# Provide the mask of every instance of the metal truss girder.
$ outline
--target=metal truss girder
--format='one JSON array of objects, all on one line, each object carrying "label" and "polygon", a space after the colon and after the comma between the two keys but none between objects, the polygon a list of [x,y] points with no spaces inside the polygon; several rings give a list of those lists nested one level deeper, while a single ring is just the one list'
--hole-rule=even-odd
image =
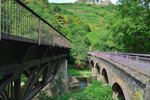
[{"label": "metal truss girder", "polygon": [[40,62],[43,63],[49,62],[51,59],[52,58],[48,57],[46,58],[42,58]]},{"label": "metal truss girder", "polygon": [[22,69],[20,68],[20,64],[14,63],[13,64],[1,65],[0,66],[0,75],[9,75],[13,73],[17,70],[18,70]]},{"label": "metal truss girder", "polygon": [[[34,44],[33,45],[18,43],[14,43],[8,44],[11,42],[7,42],[3,41],[3,42],[8,45],[2,45],[6,48],[1,51],[0,50],[0,55],[3,54],[3,56],[7,58],[8,59],[5,59],[4,63],[0,63],[0,99],[2,98],[5,100],[29,100],[35,95],[47,84],[54,78],[64,58],[65,60],[66,56],[66,51],[61,48],[55,47],[48,47],[48,48],[45,46],[38,46]],[[9,52],[9,50],[7,50],[7,46],[9,46],[13,47],[13,52]],[[25,77],[24,84],[25,85],[21,84],[21,77]],[[6,57],[4,53],[14,55],[11,57],[7,56]],[[19,50],[17,49],[20,47],[24,49]],[[3,57],[0,57],[0,60],[3,61]],[[2,52],[2,51],[6,51],[7,52]]]},{"label": "metal truss girder", "polygon": [[52,64],[48,63],[48,67],[46,69],[44,74],[45,74],[43,78],[45,78],[42,80],[46,83],[48,80],[50,76],[54,76],[52,73],[53,70],[57,64],[58,63],[54,63]]},{"label": "metal truss girder", "polygon": [[24,62],[23,65],[23,66],[30,67],[37,66],[35,65],[40,64],[40,59],[35,59],[37,60],[32,60]]},{"label": "metal truss girder", "polygon": [[14,64],[10,65],[6,65],[2,67],[0,67],[0,72],[1,74],[0,75],[3,77],[0,81],[0,93],[3,91],[6,86],[6,84],[7,86],[9,82],[15,80],[21,75],[20,70],[21,72],[20,64]]},{"label": "metal truss girder", "polygon": [[31,74],[31,76],[30,76],[28,81],[26,85],[22,94],[22,98],[21,96],[22,100],[26,100],[26,99],[30,93],[30,92],[32,89],[32,88],[37,81],[41,73],[43,72],[44,68],[40,69],[39,68],[39,72],[36,71]]},{"label": "metal truss girder", "polygon": [[[42,62],[39,66],[39,63],[37,63],[37,66],[33,67],[36,69],[32,71],[32,73],[28,79],[29,79],[27,83],[23,93],[22,94],[21,99],[23,100],[27,100],[31,98],[39,91],[47,84],[47,82],[51,81],[54,77],[58,69],[62,62],[61,61],[61,60],[64,56],[60,56],[58,57],[63,57],[56,60],[58,61],[56,61],[52,59],[48,61],[50,62],[45,63],[42,67]],[[41,81],[38,80],[41,74],[42,76],[43,74],[43,77]],[[39,85],[36,85],[37,84]]]}]

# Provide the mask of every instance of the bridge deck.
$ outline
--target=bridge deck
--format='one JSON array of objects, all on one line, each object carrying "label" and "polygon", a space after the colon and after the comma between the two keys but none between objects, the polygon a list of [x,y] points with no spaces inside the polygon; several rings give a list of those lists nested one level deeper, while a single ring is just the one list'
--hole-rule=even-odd
[{"label": "bridge deck", "polygon": [[110,62],[110,59],[102,58],[106,60],[108,60],[106,61],[113,63],[111,64],[115,64],[115,66],[116,66],[120,69],[121,69],[133,77],[137,79],[135,80],[137,80],[144,83],[145,84],[146,84],[150,82],[150,77],[133,69],[129,67],[126,65],[124,65],[115,61],[111,60]]},{"label": "bridge deck", "polygon": [[131,69],[138,72],[143,74],[144,75],[148,77],[150,77],[150,55],[146,54],[141,54],[125,53],[112,53],[96,52],[89,52],[89,55],[97,57],[101,57],[101,58],[110,60],[121,64],[121,65],[126,66]]}]

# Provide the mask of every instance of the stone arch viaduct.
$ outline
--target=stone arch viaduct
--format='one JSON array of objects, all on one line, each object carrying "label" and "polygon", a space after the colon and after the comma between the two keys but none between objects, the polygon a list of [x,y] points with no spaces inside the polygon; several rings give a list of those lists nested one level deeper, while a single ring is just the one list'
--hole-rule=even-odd
[{"label": "stone arch viaduct", "polygon": [[133,54],[122,54],[116,53],[116,54],[100,52],[90,52],[88,53],[89,57],[89,62],[92,68],[92,78],[102,82],[105,83],[109,84],[112,88],[113,94],[112,92],[113,97],[117,99],[118,100],[150,100],[150,66],[149,55],[143,55],[145,56]]}]

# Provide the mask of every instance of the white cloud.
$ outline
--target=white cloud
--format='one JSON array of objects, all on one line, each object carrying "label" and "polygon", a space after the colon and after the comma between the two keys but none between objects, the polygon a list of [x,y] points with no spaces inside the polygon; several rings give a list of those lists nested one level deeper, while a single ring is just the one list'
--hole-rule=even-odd
[{"label": "white cloud", "polygon": [[49,0],[50,3],[73,3],[77,0]]},{"label": "white cloud", "polygon": [[119,0],[110,0],[113,4],[117,4],[115,3]]},{"label": "white cloud", "polygon": [[[49,0],[50,3],[73,3],[78,0]],[[119,0],[110,0],[113,4],[117,4],[115,3]]]}]

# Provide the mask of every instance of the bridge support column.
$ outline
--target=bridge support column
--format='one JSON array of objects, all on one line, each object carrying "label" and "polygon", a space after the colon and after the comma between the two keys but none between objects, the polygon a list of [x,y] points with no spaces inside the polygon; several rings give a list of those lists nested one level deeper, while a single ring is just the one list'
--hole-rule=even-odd
[{"label": "bridge support column", "polygon": [[68,61],[66,60],[64,60],[61,67],[61,71],[63,76],[62,77],[62,81],[65,87],[64,86],[65,90],[68,90],[68,83],[67,70],[67,65]]},{"label": "bridge support column", "polygon": [[97,74],[97,81],[103,81],[103,76],[101,74]]},{"label": "bridge support column", "polygon": [[95,80],[97,79],[97,68],[92,68],[92,79]]}]

